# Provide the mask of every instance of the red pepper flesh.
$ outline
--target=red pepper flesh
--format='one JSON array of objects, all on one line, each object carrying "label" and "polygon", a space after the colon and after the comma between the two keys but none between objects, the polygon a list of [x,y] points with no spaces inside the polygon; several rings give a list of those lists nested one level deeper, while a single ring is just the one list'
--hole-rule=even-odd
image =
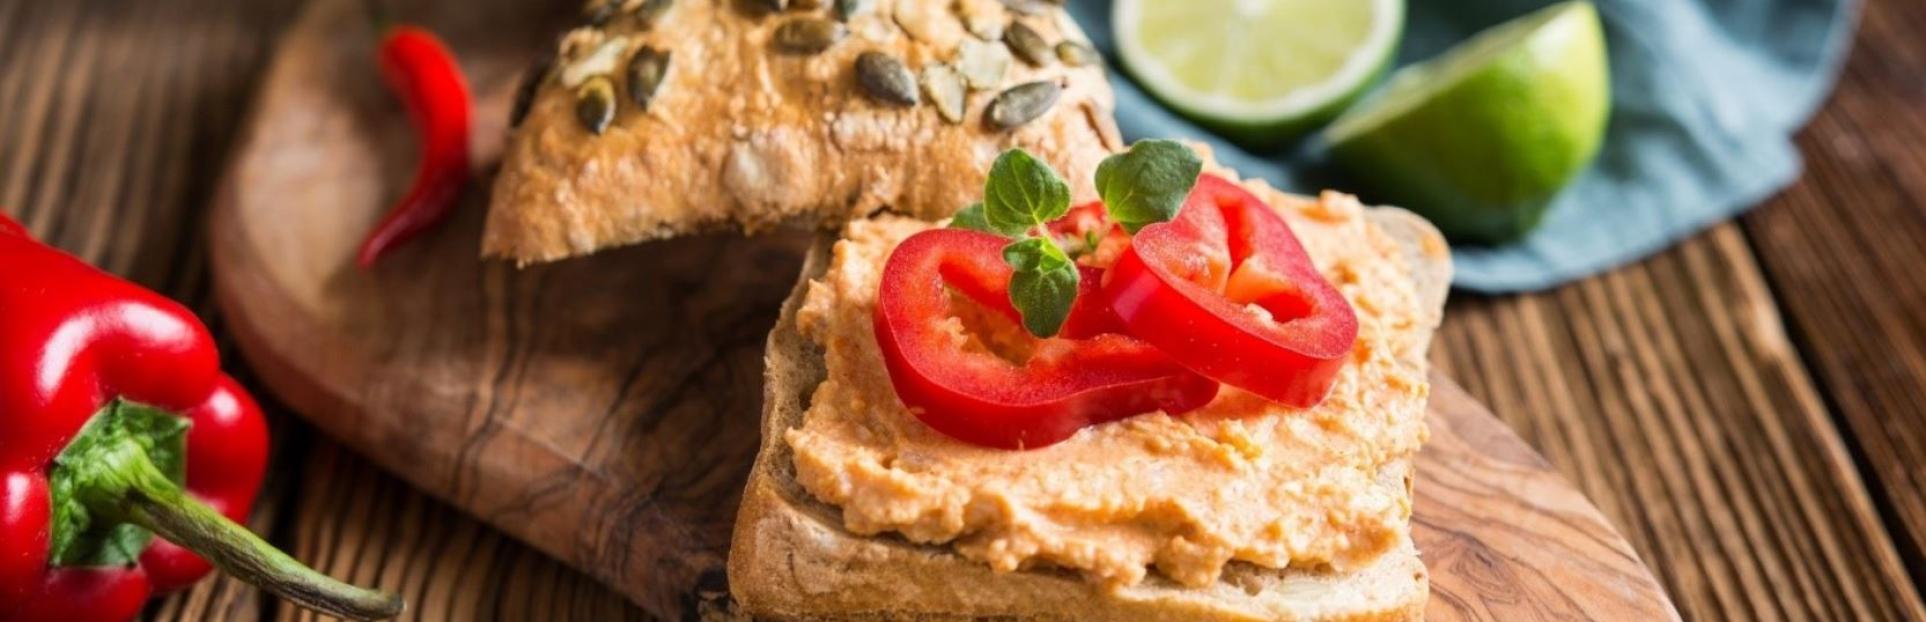
[{"label": "red pepper flesh", "polygon": [[1107,275],[1104,290],[1128,334],[1144,340],[1195,372],[1287,405],[1308,408],[1324,399],[1355,342],[1358,329],[1357,317],[1346,299],[1317,270],[1286,222],[1269,206],[1239,186],[1220,177],[1203,174],[1175,220],[1143,227]]},{"label": "red pepper flesh", "polygon": [[[900,243],[887,260],[873,318],[875,334],[896,393],[920,420],[941,432],[973,444],[1010,449],[1037,448],[1059,442],[1090,425],[1159,410],[1177,415],[1203,405],[1215,396],[1218,384],[1182,368],[1147,344],[1125,335],[1109,333],[1085,337],[1036,340],[1029,359],[1014,363],[989,352],[957,347],[943,320],[952,316],[950,288],[1009,317],[1007,294],[1012,271],[1000,253],[1007,240],[987,233],[954,229],[919,232]],[[1094,283],[1102,277],[1089,268],[1084,281]],[[1089,289],[1080,299],[1099,299]]]},{"label": "red pepper flesh", "polygon": [[[221,528],[246,533],[230,522],[246,518],[268,466],[268,433],[260,408],[236,382],[221,372],[214,340],[191,312],[171,300],[103,272],[32,239],[17,223],[0,215],[0,622],[108,622],[135,617],[150,593],[181,589],[209,572],[209,561],[159,537],[139,552],[138,563],[104,567],[55,567],[51,558],[56,492],[49,489],[50,474],[68,465],[55,462],[102,410],[120,400],[139,402],[187,420],[184,487],[161,481],[158,486],[130,486],[150,500],[146,503],[87,504],[97,522],[139,524],[141,519],[115,520],[118,513],[134,514],[161,504],[182,516],[217,526],[182,533],[216,540],[253,537],[211,532]],[[231,552],[217,546],[198,549],[215,556]],[[229,546],[268,547],[255,540]]]},{"label": "red pepper flesh", "polygon": [[385,83],[403,102],[419,140],[420,158],[413,182],[405,195],[370,232],[359,249],[357,262],[363,269],[372,267],[385,253],[441,223],[450,215],[470,174],[471,99],[460,66],[446,45],[432,33],[418,27],[402,25],[389,29],[379,48],[378,66]]}]

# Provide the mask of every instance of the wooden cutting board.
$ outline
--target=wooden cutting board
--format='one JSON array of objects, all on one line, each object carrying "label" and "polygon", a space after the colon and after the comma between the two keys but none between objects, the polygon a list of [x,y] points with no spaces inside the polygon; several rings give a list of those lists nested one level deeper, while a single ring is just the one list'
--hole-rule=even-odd
[{"label": "wooden cutting board", "polygon": [[[350,265],[355,243],[410,177],[415,146],[401,110],[378,85],[370,52],[374,37],[357,1],[317,0],[277,50],[211,216],[212,255],[219,300],[244,354],[271,390],[321,428],[411,482],[621,590],[650,612],[669,619],[726,606],[724,562],[740,490],[757,445],[763,340],[797,271],[810,233],[705,237],[654,243],[524,270],[475,258],[489,175],[469,189],[455,221],[364,274]],[[1434,434],[1418,466],[1416,537],[1433,579],[1433,619],[1525,620],[1582,618],[1671,619],[1678,617],[1648,570],[1594,507],[1526,445],[1448,380],[1437,376],[1430,418]],[[491,173],[500,151],[511,90],[520,72],[569,20],[571,3],[503,1],[390,5],[398,17],[440,30],[459,54],[478,98],[478,168]]]}]

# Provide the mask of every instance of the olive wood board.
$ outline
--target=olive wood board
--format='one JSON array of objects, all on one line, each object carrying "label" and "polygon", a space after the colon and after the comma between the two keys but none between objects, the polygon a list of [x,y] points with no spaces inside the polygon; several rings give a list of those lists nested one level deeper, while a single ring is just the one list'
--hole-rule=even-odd
[{"label": "olive wood board", "polygon": [[[618,589],[653,615],[672,620],[729,611],[724,563],[738,499],[757,447],[764,340],[800,266],[811,232],[779,232],[750,238],[718,235],[646,244],[526,270],[477,257],[481,218],[517,77],[570,21],[573,3],[491,2],[387,4],[394,16],[441,32],[460,57],[476,96],[477,182],[467,190],[455,219],[366,272],[351,265],[357,241],[409,180],[416,147],[404,114],[373,71],[374,36],[359,1],[316,0],[278,45],[219,191],[210,224],[217,297],[244,355],[271,390],[320,428],[399,476]],[[1495,418],[1447,379],[1435,374],[1430,416],[1432,436],[1419,461],[1414,533],[1434,587],[1427,616],[1438,620],[1677,619],[1677,614],[1647,568],[1590,502]]]}]

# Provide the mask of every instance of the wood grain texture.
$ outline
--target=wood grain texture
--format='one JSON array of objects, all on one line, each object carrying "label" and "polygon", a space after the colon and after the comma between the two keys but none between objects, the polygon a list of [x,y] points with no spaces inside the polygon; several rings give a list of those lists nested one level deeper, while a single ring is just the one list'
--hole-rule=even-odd
[{"label": "wood grain texture", "polygon": [[[413,147],[403,116],[369,71],[371,38],[357,2],[312,3],[276,56],[216,207],[214,244],[220,295],[236,336],[271,387],[328,431],[421,487],[616,587],[653,612],[666,616],[687,608],[694,586],[720,571],[736,500],[755,449],[762,342],[797,271],[804,235],[770,235],[749,242],[723,237],[684,239],[525,270],[477,259],[484,183],[474,184],[459,217],[442,230],[394,254],[372,273],[357,272],[349,262],[356,242],[407,181]],[[572,14],[570,6],[499,2],[397,8],[405,20],[433,25],[460,55],[478,101],[477,152],[490,164],[500,149],[509,96],[526,64]]]},{"label": "wood grain texture", "polygon": [[[401,594],[410,605],[402,620],[646,620],[647,616],[614,591],[458,511],[429,497],[329,441],[318,442],[305,466],[304,495],[291,510],[309,519],[298,522],[290,536],[295,555],[334,575]],[[274,618],[283,622],[328,619],[303,610],[282,607]]]},{"label": "wood grain texture", "polygon": [[[1591,281],[1546,295],[1462,301],[1451,308],[1437,359],[1603,507],[1654,567],[1688,620],[1919,618],[1915,586],[1882,550],[1895,547],[1919,574],[1921,476],[1911,459],[1923,445],[1918,403],[1920,332],[1917,325],[1920,231],[1922,67],[1926,60],[1926,7],[1907,0],[1870,0],[1856,52],[1840,91],[1803,138],[1808,178],[1734,227],[1721,228],[1637,269],[1669,264],[1668,272],[1648,272],[1649,285],[1588,291]],[[271,46],[301,0],[0,1],[0,211],[22,216],[46,239],[211,313],[202,225],[211,188]],[[254,526],[324,569],[349,575],[358,559],[404,569],[410,596],[425,602],[543,603],[535,594],[596,593],[595,603],[619,599],[600,587],[476,523],[342,450],[318,448],[275,479]],[[1641,365],[1623,344],[1581,343],[1579,335],[1606,333],[1574,309],[1614,292],[1655,297],[1667,308],[1710,317],[1643,324],[1679,352],[1672,366]],[[222,579],[156,605],[150,612],[169,620],[251,620],[288,614],[288,610]],[[445,550],[477,550],[476,556],[447,555],[401,545],[318,560],[338,532],[425,520],[452,533]],[[1620,391],[1642,386],[1648,403],[1664,403],[1652,387],[1670,382],[1674,396],[1696,393],[1717,405],[1710,417],[1687,417],[1682,406],[1657,410],[1666,424],[1642,432]],[[1837,490],[1842,463],[1826,445],[1842,442],[1857,458],[1899,545],[1884,543],[1879,517]],[[1701,450],[1717,485],[1696,488],[1658,470],[1656,451]],[[1716,284],[1748,266],[1763,265],[1766,296]],[[1739,525],[1737,543],[1695,539],[1687,524]],[[398,491],[360,510],[351,500],[357,487]],[[484,618],[529,611],[526,604],[461,608]],[[1692,424],[1693,440],[1675,440],[1673,422]],[[321,496],[296,512],[276,500]],[[299,424],[276,428],[286,438],[303,436]],[[331,534],[301,545],[297,533]]]},{"label": "wood grain texture", "polygon": [[1926,571],[1926,450],[1926,311],[1926,275],[1926,150],[1926,7],[1916,2],[1874,2],[1865,7],[1857,52],[1848,64],[1834,102],[1817,117],[1801,144],[1808,157],[1806,178],[1771,205],[1746,218],[1743,223],[1787,319],[1798,350],[1813,369],[1829,403],[1857,446],[1879,501],[1893,521],[1896,541],[1916,580]]},{"label": "wood grain texture", "polygon": [[1413,534],[1432,578],[1432,596],[1425,615],[1430,620],[1478,620],[1511,621],[1605,618],[1631,620],[1672,620],[1680,617],[1638,555],[1583,494],[1501,422],[1442,374],[1434,372],[1429,422],[1432,436],[1419,456]]},{"label": "wood grain texture", "polygon": [[[480,192],[471,192],[460,219],[368,273],[350,267],[353,244],[406,180],[377,166],[409,157],[400,120],[372,81],[348,69],[367,62],[356,35],[365,29],[352,2],[318,2],[296,23],[272,65],[213,214],[214,266],[220,299],[240,344],[269,386],[322,428],[404,478],[621,590],[651,615],[673,618],[728,610],[722,567],[738,497],[758,441],[763,340],[798,269],[805,236],[711,237],[660,242],[524,270],[476,259]],[[1480,407],[1439,378],[1434,441],[1420,458],[1420,551],[1437,551],[1435,611],[1440,618],[1490,620],[1559,619],[1601,612],[1640,618],[1676,617],[1655,580],[1591,504]],[[517,4],[522,13],[509,9],[417,14],[455,42],[480,102],[481,135],[502,131],[503,106],[520,65],[545,38],[518,34],[512,28],[538,31],[549,14]],[[350,580],[389,582],[400,576],[365,556],[417,541],[418,521],[364,521],[384,491],[349,485],[348,523],[364,524],[310,550]],[[478,161],[492,164],[500,142],[483,141]]]},{"label": "wood grain texture", "polygon": [[1846,449],[1782,330],[1755,265],[1736,229],[1726,224],[1645,262],[1553,292],[1498,299],[1461,298],[1448,311],[1437,359],[1595,499],[1660,573],[1688,619],[1920,619],[1920,602]]}]

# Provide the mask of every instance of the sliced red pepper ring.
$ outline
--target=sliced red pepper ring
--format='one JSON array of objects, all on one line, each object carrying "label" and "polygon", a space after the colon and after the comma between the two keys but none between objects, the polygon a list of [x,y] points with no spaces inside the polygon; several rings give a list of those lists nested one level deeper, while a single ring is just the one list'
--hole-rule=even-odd
[{"label": "sliced red pepper ring", "polygon": [[[886,367],[899,397],[924,423],[959,440],[985,446],[1017,449],[1042,447],[1059,442],[1087,426],[1147,412],[1183,413],[1208,403],[1216,394],[1217,383],[1187,370],[1142,341],[1115,333],[1037,340],[1030,358],[1017,364],[988,351],[963,347],[953,329],[950,289],[1009,316],[1007,293],[1012,272],[1000,255],[1008,240],[986,233],[949,229],[921,232],[903,241],[887,260],[873,320]],[[1085,269],[1084,282],[1094,285],[1100,278],[1094,269]],[[1100,299],[1087,287],[1078,302]],[[1071,323],[1076,324],[1078,311],[1073,309]]]},{"label": "sliced red pepper ring", "polygon": [[[1071,339],[1084,339],[1107,333],[1122,333],[1122,325],[1111,311],[1100,290],[1103,270],[1088,266],[1078,266],[1080,277],[1077,297],[1059,333],[1060,337]],[[1010,300],[1008,293],[1008,278],[1006,275],[999,284],[994,279],[960,278],[946,284],[1013,323],[1021,324],[1021,315]]]},{"label": "sliced red pepper ring", "polygon": [[1309,407],[1324,399],[1357,338],[1357,315],[1339,291],[1320,275],[1286,222],[1266,204],[1236,184],[1215,176],[1202,175],[1175,221],[1144,226],[1107,275],[1104,290],[1114,312],[1132,336],[1144,340],[1195,372],[1292,407]]}]

